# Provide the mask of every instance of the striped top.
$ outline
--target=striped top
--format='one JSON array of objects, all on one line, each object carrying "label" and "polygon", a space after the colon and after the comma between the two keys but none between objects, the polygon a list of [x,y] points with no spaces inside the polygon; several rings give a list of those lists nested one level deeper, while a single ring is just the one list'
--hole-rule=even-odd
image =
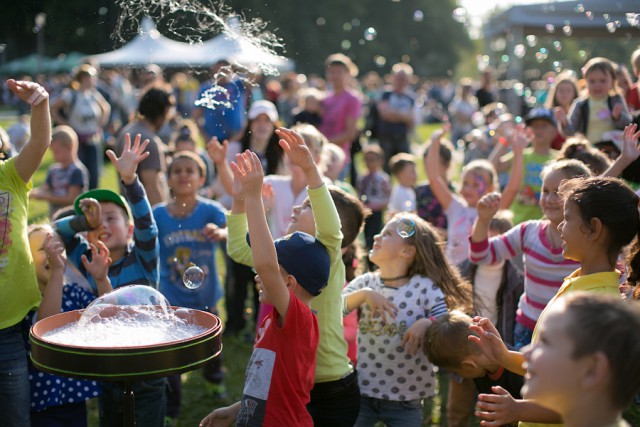
[{"label": "striped top", "polygon": [[[108,276],[114,289],[126,285],[137,284],[150,285],[157,289],[159,280],[158,257],[159,257],[158,230],[144,189],[138,178],[131,185],[124,185],[125,197],[128,202],[134,220],[133,242],[130,242],[123,258],[115,262],[109,267]],[[95,293],[97,294],[97,286],[94,279],[86,271],[81,261],[81,255],[85,253],[90,260],[91,254],[89,245],[86,239],[75,232],[70,225],[71,217],[60,219],[54,224],[56,229],[65,241],[68,258],[87,278]]]},{"label": "striped top", "polygon": [[516,321],[529,329],[533,330],[540,314],[547,304],[554,296],[562,284],[564,279],[581,266],[578,262],[563,258],[562,248],[553,248],[547,238],[546,231],[550,224],[548,220],[531,220],[520,224],[503,234],[481,242],[470,242],[470,261],[477,264],[492,264],[516,257],[522,257],[524,264],[525,275],[524,292],[521,296],[516,317]]}]

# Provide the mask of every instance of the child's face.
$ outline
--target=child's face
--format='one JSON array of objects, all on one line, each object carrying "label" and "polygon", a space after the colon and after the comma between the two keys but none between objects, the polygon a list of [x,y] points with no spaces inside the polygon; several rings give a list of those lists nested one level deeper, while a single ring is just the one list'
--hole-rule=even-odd
[{"label": "child's face", "polygon": [[170,169],[170,173],[168,177],[168,184],[175,196],[182,195],[192,195],[196,194],[198,190],[204,183],[204,179],[196,162],[191,159],[185,158],[178,158],[172,162]]},{"label": "child's face", "polygon": [[408,187],[415,187],[417,180],[417,173],[415,164],[411,164],[409,163],[402,168],[397,175],[398,182],[403,186]]},{"label": "child's face", "polygon": [[573,101],[575,96],[575,91],[572,84],[567,81],[565,81],[558,84],[556,88],[555,94],[556,102],[560,105],[564,107],[569,107]]},{"label": "child's face", "polygon": [[43,230],[38,230],[29,234],[29,241],[30,249],[36,271],[36,275],[41,292],[44,292],[44,288],[45,288],[49,278],[49,263],[44,248],[44,242],[48,233]]},{"label": "child's face", "polygon": [[570,259],[576,261],[581,262],[584,257],[585,251],[592,251],[592,245],[588,239],[587,230],[580,213],[578,206],[567,199],[564,203],[564,208],[563,221],[558,225],[558,229],[561,235],[562,240],[563,258]]},{"label": "child's face", "polygon": [[469,170],[464,173],[462,187],[460,193],[461,195],[470,207],[475,207],[480,198],[484,195],[492,191],[494,186],[489,183],[489,177],[487,172],[476,170]]},{"label": "child's face", "polygon": [[556,170],[546,174],[544,178],[540,196],[540,207],[547,218],[548,218],[552,225],[557,226],[563,219],[563,200],[557,195],[558,188],[561,182],[567,178],[564,175],[561,171]]},{"label": "child's face", "polygon": [[528,127],[532,132],[533,136],[533,144],[546,145],[550,145],[557,135],[557,128],[550,122],[546,120],[542,119],[537,119],[532,121],[531,121]]},{"label": "child's face", "polygon": [[301,231],[311,235],[315,235],[315,222],[311,205],[311,204],[308,198],[300,205],[292,207],[291,221],[288,226],[287,230],[287,234],[290,234],[296,231]]},{"label": "child's face", "polygon": [[370,173],[373,172],[380,170],[382,166],[382,158],[376,153],[367,153],[369,154],[365,154],[364,158],[367,169]]},{"label": "child's face", "polygon": [[326,70],[326,75],[327,81],[335,87],[343,87],[348,79],[349,75],[348,69],[344,66],[339,64],[335,64],[330,66]]},{"label": "child's face", "polygon": [[251,121],[250,129],[252,134],[256,139],[264,141],[270,139],[275,130],[275,127],[273,123],[266,114],[261,114]]},{"label": "child's face", "polygon": [[88,240],[92,241],[99,240],[103,242],[110,251],[126,248],[129,240],[132,236],[133,228],[129,221],[125,219],[126,215],[121,207],[111,202],[100,202],[102,213],[102,224],[96,229],[88,232]]},{"label": "child's face", "polygon": [[398,219],[393,219],[384,226],[380,233],[374,236],[373,246],[370,251],[369,256],[370,261],[380,266],[380,263],[397,260],[398,256],[407,245],[404,238],[401,237],[397,231],[398,223]]},{"label": "child's face", "polygon": [[[268,290],[264,285],[260,276],[260,275],[256,274],[255,279],[256,283],[256,287],[259,293],[259,299],[260,303],[265,304],[273,304],[268,292]],[[288,278],[289,274],[280,265],[279,269],[282,277],[286,284],[288,282]]]},{"label": "child's face", "polygon": [[527,347],[523,351],[526,362],[526,368],[525,383],[522,389],[522,396],[526,399],[533,399],[540,404],[563,414],[563,410],[569,406],[572,399],[579,399],[581,373],[586,369],[585,362],[589,359],[585,357],[577,359],[571,357],[575,347],[569,329],[570,320],[563,303],[559,301],[551,307],[539,326],[539,338],[538,342]]},{"label": "child's face", "polygon": [[59,141],[53,140],[50,146],[54,161],[58,163],[67,163],[72,160],[71,151],[70,147],[67,146]]},{"label": "child's face", "polygon": [[613,81],[612,76],[605,72],[597,69],[594,69],[589,72],[586,77],[586,82],[587,88],[589,92],[589,96],[595,99],[602,99],[608,96],[609,92],[613,86]]}]

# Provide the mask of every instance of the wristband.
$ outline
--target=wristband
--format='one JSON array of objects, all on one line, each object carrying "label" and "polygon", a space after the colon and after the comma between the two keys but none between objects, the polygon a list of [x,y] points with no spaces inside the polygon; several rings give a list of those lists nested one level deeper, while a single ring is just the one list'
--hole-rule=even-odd
[{"label": "wristband", "polygon": [[498,139],[498,143],[504,146],[508,146],[509,144],[506,138],[502,137],[499,137]]}]

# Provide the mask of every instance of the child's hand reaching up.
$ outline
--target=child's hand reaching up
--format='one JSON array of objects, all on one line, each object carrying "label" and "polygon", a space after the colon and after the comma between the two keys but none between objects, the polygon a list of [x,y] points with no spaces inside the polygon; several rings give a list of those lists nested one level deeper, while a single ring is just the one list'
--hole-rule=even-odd
[{"label": "child's hand reaching up", "polygon": [[483,196],[477,203],[478,220],[485,222],[490,222],[495,215],[499,209],[501,201],[501,194],[496,192],[492,192]]},{"label": "child's hand reaching up", "polygon": [[315,163],[311,152],[301,136],[297,133],[291,130],[284,128],[278,128],[276,132],[282,139],[278,142],[293,165],[296,165],[304,171],[307,178],[307,183],[310,188],[317,188],[321,187],[323,183],[322,178]]},{"label": "child's hand reaching up", "polygon": [[227,151],[228,147],[228,141],[224,140],[221,144],[216,137],[212,137],[206,146],[207,151],[209,156],[214,163],[218,165],[226,160]]},{"label": "child's hand reaching up", "polygon": [[137,133],[132,147],[130,134],[125,134],[125,142],[123,151],[120,157],[117,157],[115,153],[111,150],[107,150],[106,154],[114,165],[121,177],[124,184],[128,185],[134,182],[136,178],[136,171],[139,163],[149,156],[149,152],[144,151],[149,143],[149,139],[145,139],[141,144],[141,135]]},{"label": "child's hand reaching up", "polygon": [[111,291],[112,290],[110,282],[108,278],[108,272],[112,262],[109,251],[105,244],[101,241],[97,241],[96,244],[90,244],[92,258],[90,262],[85,254],[81,255],[81,260],[86,270],[95,280],[98,287],[98,291],[100,295]]},{"label": "child's hand reaching up", "polygon": [[245,198],[254,197],[261,197],[263,179],[264,175],[261,162],[257,155],[253,152],[247,150],[243,153],[237,154],[236,161],[230,165],[234,174],[234,196],[238,195]]},{"label": "child's hand reaching up", "polygon": [[23,101],[32,106],[40,105],[45,100],[49,98],[48,92],[41,86],[37,83],[29,81],[17,81],[9,78],[6,83],[11,92]]},{"label": "child's hand reaching up", "polygon": [[43,246],[51,272],[63,272],[66,264],[66,254],[64,246],[61,240],[55,234],[47,234],[44,241]]},{"label": "child's hand reaching up", "polygon": [[636,124],[631,124],[626,126],[623,132],[622,137],[622,148],[620,157],[623,158],[626,164],[630,164],[640,157],[640,146],[638,145],[638,141],[640,137],[640,131],[636,132],[638,128]]}]

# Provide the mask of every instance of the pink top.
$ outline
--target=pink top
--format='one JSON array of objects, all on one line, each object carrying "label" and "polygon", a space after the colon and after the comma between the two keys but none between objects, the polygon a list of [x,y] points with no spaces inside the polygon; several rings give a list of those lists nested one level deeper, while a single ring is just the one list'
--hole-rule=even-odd
[{"label": "pink top", "polygon": [[[358,120],[361,114],[361,102],[358,96],[353,92],[348,89],[337,94],[331,92],[323,101],[323,110],[322,121],[318,129],[329,139],[346,131],[346,119],[351,118]],[[350,155],[349,147],[352,141],[350,141],[342,147],[349,159]]]},{"label": "pink top", "polygon": [[530,329],[533,330],[540,314],[559,289],[565,278],[581,265],[577,262],[565,259],[562,254],[562,248],[553,248],[547,238],[546,231],[550,224],[548,220],[534,220],[521,223],[502,235],[480,242],[470,242],[470,261],[477,264],[492,264],[516,257],[523,257],[525,273],[524,292],[520,300],[516,321]]}]

